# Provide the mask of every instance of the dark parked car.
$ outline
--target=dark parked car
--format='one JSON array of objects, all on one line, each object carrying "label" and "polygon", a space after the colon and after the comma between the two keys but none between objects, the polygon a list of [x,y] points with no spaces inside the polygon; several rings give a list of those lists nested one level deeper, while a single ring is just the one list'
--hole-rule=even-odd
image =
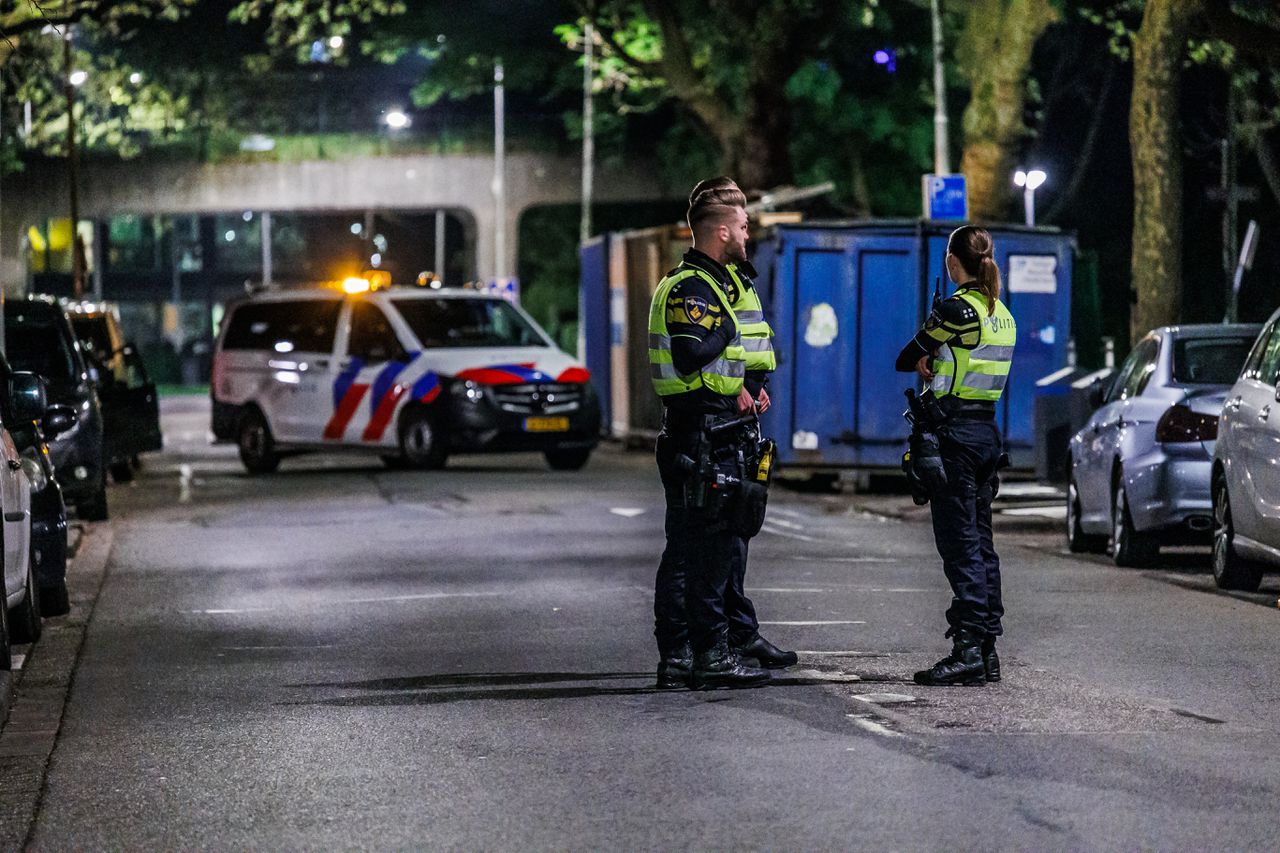
[{"label": "dark parked car", "polygon": [[162,449],[162,443],[157,392],[135,347],[125,340],[116,307],[109,303],[78,302],[65,304],[73,328],[91,364],[98,372],[98,391],[104,424],[104,441],[109,470],[115,482],[126,482],[132,479],[139,454]]},{"label": "dark parked car", "polygon": [[103,520],[108,516],[103,421],[96,383],[96,371],[91,369],[63,308],[52,297],[32,296],[26,299],[7,299],[4,312],[6,350],[10,366],[16,371],[29,371],[45,378],[49,403],[69,407],[75,414],[74,424],[49,442],[52,461],[66,501],[75,506],[80,517],[89,520]]}]

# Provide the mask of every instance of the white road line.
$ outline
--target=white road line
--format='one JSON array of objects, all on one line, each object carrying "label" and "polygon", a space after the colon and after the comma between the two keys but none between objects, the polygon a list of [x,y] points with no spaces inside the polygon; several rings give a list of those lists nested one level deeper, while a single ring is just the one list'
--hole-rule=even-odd
[{"label": "white road line", "polygon": [[275,608],[222,608],[218,609],[213,609],[193,610],[188,612],[195,614],[219,615],[249,613],[262,612],[270,612]]},{"label": "white road line", "polygon": [[762,528],[762,532],[768,533],[786,538],[809,542],[813,542],[818,541],[814,538],[803,534],[793,533],[770,527],[767,523]]},{"label": "white road line", "polygon": [[890,563],[896,562],[893,558],[873,557],[822,557],[799,555],[790,558],[798,561],[811,562],[859,563]]},{"label": "white road line", "polygon": [[643,514],[647,511],[643,508],[623,507],[615,507],[610,509],[610,513],[626,518],[634,518]]},{"label": "white road line", "polygon": [[868,624],[864,621],[858,620],[800,620],[798,621],[761,621],[758,623],[762,625],[783,626],[821,626],[844,625],[861,625]]},{"label": "white road line", "polygon": [[873,693],[852,696],[854,699],[872,705],[903,704],[912,703],[916,701],[916,697],[908,694],[886,693]]},{"label": "white road line", "polygon": [[854,714],[845,715],[857,726],[871,733],[886,737],[902,737],[901,733],[892,730],[871,718],[870,715]]},{"label": "white road line", "polygon": [[785,519],[773,519],[771,523],[791,530],[804,530],[805,528],[801,525],[797,523],[784,520]]},{"label": "white road line", "polygon": [[332,604],[363,603],[373,603],[458,598],[489,597],[506,595],[509,593],[497,592],[461,592],[459,593],[435,593],[415,594],[396,596],[344,599],[346,600],[328,603]]},{"label": "white road line", "polygon": [[821,656],[853,657],[880,656],[880,653],[873,653],[855,650],[796,650],[798,655]]},{"label": "white road line", "polygon": [[804,514],[798,511],[779,507],[769,507],[769,514],[779,514],[794,518],[801,518],[805,517]]},{"label": "white road line", "polygon": [[835,673],[809,669],[791,671],[792,675],[811,680],[838,683],[849,683],[862,681],[857,674],[839,672]]},{"label": "white road line", "polygon": [[222,648],[230,650],[295,650],[318,649],[325,649],[336,648],[337,644],[325,644],[323,645],[257,645],[235,646],[226,646]]},{"label": "white road line", "polygon": [[811,588],[748,588],[744,591],[751,593],[829,593],[833,591],[829,589]]},{"label": "white road line", "polygon": [[180,488],[179,503],[184,504],[190,503],[191,499],[191,487],[193,475],[193,470],[191,465],[185,463],[179,466],[179,484]]},{"label": "white road line", "polygon": [[25,663],[25,654],[12,654],[11,659],[11,669],[16,671],[22,669]]},{"label": "white road line", "polygon": [[1018,516],[1041,517],[1053,519],[1065,519],[1067,515],[1067,506],[1035,507],[1017,507],[998,510],[998,514],[1010,516]]}]

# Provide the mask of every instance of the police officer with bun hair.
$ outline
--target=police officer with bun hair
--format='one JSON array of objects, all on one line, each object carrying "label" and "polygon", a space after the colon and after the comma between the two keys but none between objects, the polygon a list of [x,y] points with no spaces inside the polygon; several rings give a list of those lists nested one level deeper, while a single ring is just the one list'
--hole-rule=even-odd
[{"label": "police officer with bun hair", "polygon": [[975,685],[1001,680],[995,644],[1002,631],[1003,612],[999,560],[993,545],[991,505],[999,486],[998,470],[1006,460],[995,410],[1007,383],[1016,339],[1015,320],[1000,299],[1001,285],[991,234],[975,226],[963,226],[950,234],[945,261],[948,276],[959,287],[951,297],[937,304],[920,332],[903,348],[896,361],[897,371],[916,371],[940,404],[942,421],[934,425],[944,476],[939,476],[930,495],[935,541],[954,597],[946,615],[953,644],[951,653],[930,668],[914,674],[916,683],[927,685]]},{"label": "police officer with bun hair", "polygon": [[658,285],[650,307],[648,352],[652,382],[664,406],[662,427],[655,451],[666,502],[666,545],[655,582],[655,634],[660,652],[656,684],[661,688],[755,687],[768,682],[768,670],[748,663],[730,646],[726,595],[734,565],[736,534],[731,522],[733,490],[714,487],[714,475],[726,469],[715,468],[710,460],[734,457],[743,441],[740,422],[757,409],[757,399],[746,386],[747,362],[742,330],[727,293],[732,280],[725,265],[745,262],[748,233],[745,195],[730,181],[714,181],[698,188],[687,210],[694,245]]}]

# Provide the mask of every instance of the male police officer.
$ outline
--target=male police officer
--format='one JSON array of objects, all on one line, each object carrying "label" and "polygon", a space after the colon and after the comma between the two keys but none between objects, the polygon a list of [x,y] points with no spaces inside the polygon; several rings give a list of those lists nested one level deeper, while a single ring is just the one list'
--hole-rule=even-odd
[{"label": "male police officer", "polygon": [[[725,602],[737,541],[715,498],[697,506],[688,463],[712,437],[707,423],[726,423],[754,409],[756,402],[744,385],[746,361],[740,326],[725,292],[731,282],[724,264],[745,261],[747,230],[746,198],[737,187],[717,186],[699,192],[691,202],[687,216],[695,245],[660,283],[651,303],[649,326],[649,359],[654,386],[664,405],[663,425],[655,451],[666,500],[666,545],[655,583],[655,635],[659,646],[658,687],[752,687],[768,681],[768,671],[747,664],[729,646]],[[732,431],[720,440],[737,441]]]}]

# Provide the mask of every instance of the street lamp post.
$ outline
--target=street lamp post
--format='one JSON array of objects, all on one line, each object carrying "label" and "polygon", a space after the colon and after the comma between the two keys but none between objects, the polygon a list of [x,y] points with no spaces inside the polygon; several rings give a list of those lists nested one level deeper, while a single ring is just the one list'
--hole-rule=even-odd
[{"label": "street lamp post", "polygon": [[931,15],[933,46],[933,79],[935,106],[934,121],[934,166],[935,174],[942,175],[950,174],[949,148],[948,144],[949,128],[946,101],[946,90],[944,56],[944,34],[939,0],[931,0]]},{"label": "street lamp post", "polygon": [[1020,169],[1015,172],[1013,180],[1016,186],[1023,188],[1025,221],[1026,226],[1035,226],[1035,190],[1041,186],[1047,180],[1047,175],[1044,171],[1037,169],[1026,171]]},{"label": "street lamp post", "polygon": [[494,115],[495,143],[494,170],[492,189],[495,205],[494,245],[495,257],[495,280],[504,281],[507,277],[505,268],[506,216],[505,171],[505,112],[504,69],[500,61],[495,65],[494,76]]},{"label": "street lamp post", "polygon": [[64,69],[64,92],[67,105],[68,126],[66,139],[68,164],[72,266],[73,295],[78,299],[84,296],[85,261],[79,235],[78,157],[76,137],[75,96],[76,78],[83,84],[82,72],[73,71],[71,32],[70,25],[65,25],[62,32]]}]

